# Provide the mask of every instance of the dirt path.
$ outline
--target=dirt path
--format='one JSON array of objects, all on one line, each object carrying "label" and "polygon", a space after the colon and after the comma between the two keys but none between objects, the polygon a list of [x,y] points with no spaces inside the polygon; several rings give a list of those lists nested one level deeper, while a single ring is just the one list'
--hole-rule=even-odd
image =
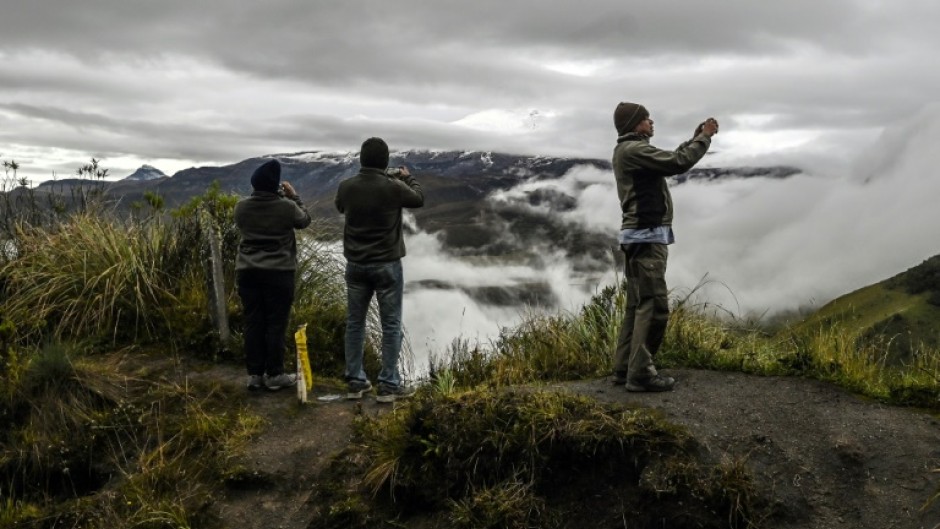
[{"label": "dirt path", "polygon": [[[332,402],[316,401],[318,396],[337,395],[344,392],[341,386],[323,382],[316,384],[307,405],[298,404],[295,390],[251,392],[247,399],[249,409],[267,420],[264,431],[251,442],[243,462],[251,478],[240,484],[223,491],[215,506],[225,527],[244,529],[305,529],[310,521],[311,510],[307,502],[319,486],[316,477],[330,457],[348,445],[352,431],[353,417],[359,413],[379,414],[391,408],[386,405],[377,404],[374,399],[364,399],[360,402],[343,400]],[[245,380],[242,370],[227,366],[215,366],[199,375],[223,380],[228,384],[243,387]]]},{"label": "dirt path", "polygon": [[790,519],[775,523],[775,527],[806,528],[940,529],[940,503],[925,512],[920,509],[940,485],[940,475],[930,471],[940,468],[940,418],[915,410],[892,407],[855,397],[831,385],[817,381],[785,377],[761,377],[736,373],[690,370],[677,370],[671,372],[679,381],[676,392],[665,394],[631,394],[599,380],[566,384],[562,387],[606,401],[632,403],[661,409],[669,419],[686,426],[715,457],[744,458],[764,490],[773,490]]},{"label": "dirt path", "polygon": [[[940,418],[916,410],[897,408],[858,398],[828,384],[810,380],[694,370],[677,370],[670,372],[680,380],[676,392],[664,394],[630,394],[600,379],[550,386],[561,391],[572,391],[610,402],[630,403],[660,409],[668,418],[687,427],[716,460],[745,458],[760,487],[773,493],[786,518],[774,521],[774,527],[793,529],[893,529],[940,529],[940,500],[926,511],[922,507],[940,485],[940,451]],[[358,412],[379,413],[390,408],[369,398],[360,403],[343,401],[298,406],[292,392],[254,394],[248,400],[252,409],[269,420],[269,426],[251,445],[246,463],[258,478],[237,489],[226,490],[216,505],[226,527],[302,529],[308,525],[309,499],[317,487],[316,475],[330,456],[348,444],[353,416]],[[230,378],[233,384],[242,384],[242,376],[234,371],[225,375],[219,369],[215,374]],[[340,387],[316,386],[317,395],[339,393]]]}]

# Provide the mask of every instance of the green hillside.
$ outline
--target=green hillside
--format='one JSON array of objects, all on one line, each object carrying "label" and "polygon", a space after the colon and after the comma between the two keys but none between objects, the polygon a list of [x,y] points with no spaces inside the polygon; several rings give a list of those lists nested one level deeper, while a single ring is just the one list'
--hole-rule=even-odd
[{"label": "green hillside", "polygon": [[886,360],[892,363],[906,361],[919,351],[936,350],[940,345],[940,254],[906,271],[886,280],[860,289],[835,299],[789,330],[801,334],[810,334],[837,327],[840,331],[851,335],[859,342],[884,344],[888,353]]}]

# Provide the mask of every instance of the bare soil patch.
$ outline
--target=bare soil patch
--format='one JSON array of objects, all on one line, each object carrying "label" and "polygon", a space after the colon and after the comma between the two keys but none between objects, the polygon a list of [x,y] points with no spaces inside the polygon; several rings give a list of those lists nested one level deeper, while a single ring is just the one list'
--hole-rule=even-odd
[{"label": "bare soil patch", "polygon": [[940,468],[940,418],[922,411],[889,406],[849,394],[831,384],[793,377],[764,377],[735,373],[683,369],[670,372],[680,381],[672,394],[629,393],[600,379],[559,385],[565,389],[591,395],[600,400],[630,403],[661,409],[672,421],[687,427],[715,458],[745,459],[760,489],[769,492],[781,512],[771,526],[783,528],[874,528],[940,529],[940,500],[924,510],[925,503],[940,487],[940,475],[932,470]]}]

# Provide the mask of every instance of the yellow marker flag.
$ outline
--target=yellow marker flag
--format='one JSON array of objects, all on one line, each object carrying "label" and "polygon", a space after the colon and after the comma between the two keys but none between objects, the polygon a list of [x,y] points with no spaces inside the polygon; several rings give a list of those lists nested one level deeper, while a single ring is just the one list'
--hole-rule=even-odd
[{"label": "yellow marker flag", "polygon": [[299,327],[294,336],[296,344],[297,354],[297,360],[298,382],[297,386],[298,398],[302,404],[307,402],[307,392],[312,390],[313,386],[313,377],[308,354],[306,330],[306,324]]}]

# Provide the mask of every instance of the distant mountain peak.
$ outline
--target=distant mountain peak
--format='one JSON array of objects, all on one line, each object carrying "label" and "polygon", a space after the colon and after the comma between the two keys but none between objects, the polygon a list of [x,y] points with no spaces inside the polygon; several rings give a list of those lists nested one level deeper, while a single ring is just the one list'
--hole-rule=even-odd
[{"label": "distant mountain peak", "polygon": [[144,164],[133,173],[125,178],[123,179],[126,180],[145,181],[154,180],[167,177],[167,175],[160,170],[148,164]]}]

